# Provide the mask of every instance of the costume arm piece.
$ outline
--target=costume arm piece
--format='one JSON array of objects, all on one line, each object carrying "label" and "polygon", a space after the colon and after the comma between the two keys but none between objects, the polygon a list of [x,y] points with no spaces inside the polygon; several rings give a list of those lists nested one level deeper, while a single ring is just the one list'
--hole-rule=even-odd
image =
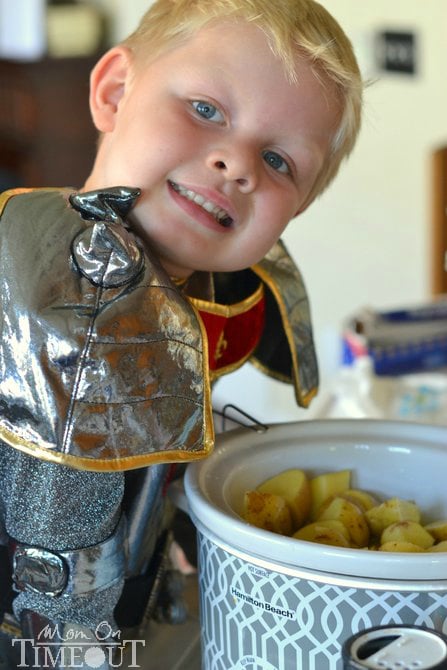
[{"label": "costume arm piece", "polygon": [[96,629],[104,620],[115,630],[114,611],[122,590],[125,574],[125,524],[121,517],[121,503],[124,487],[124,473],[97,473],[77,471],[68,467],[42,461],[15,450],[0,442],[0,495],[3,505],[6,531],[9,535],[15,585],[18,592],[13,604],[16,619],[23,625],[22,638],[32,631],[42,641],[46,624],[56,631],[53,651],[57,651],[57,638],[70,628],[73,632],[81,628],[90,630],[92,640]]}]

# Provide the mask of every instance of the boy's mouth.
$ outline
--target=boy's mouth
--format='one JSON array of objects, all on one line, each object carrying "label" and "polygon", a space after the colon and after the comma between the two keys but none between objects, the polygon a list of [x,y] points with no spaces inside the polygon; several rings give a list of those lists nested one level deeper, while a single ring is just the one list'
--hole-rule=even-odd
[{"label": "boy's mouth", "polygon": [[233,218],[228,213],[228,212],[211,201],[189,189],[187,189],[174,182],[169,179],[169,183],[172,188],[183,197],[193,202],[201,207],[215,218],[218,223],[224,227],[230,227],[233,223]]}]

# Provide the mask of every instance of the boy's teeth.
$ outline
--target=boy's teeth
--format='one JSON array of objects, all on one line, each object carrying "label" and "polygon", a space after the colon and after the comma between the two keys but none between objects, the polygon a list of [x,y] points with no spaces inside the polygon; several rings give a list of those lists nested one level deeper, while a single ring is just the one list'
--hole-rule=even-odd
[{"label": "boy's teeth", "polygon": [[193,196],[193,198],[194,202],[202,206],[205,202],[205,198],[197,194]]},{"label": "boy's teeth", "polygon": [[206,200],[203,196],[197,194],[191,190],[184,188],[174,182],[170,182],[172,187],[176,191],[181,195],[194,202],[200,206],[215,217],[217,221],[226,226],[230,225],[231,218],[225,210],[216,205],[211,201]]}]

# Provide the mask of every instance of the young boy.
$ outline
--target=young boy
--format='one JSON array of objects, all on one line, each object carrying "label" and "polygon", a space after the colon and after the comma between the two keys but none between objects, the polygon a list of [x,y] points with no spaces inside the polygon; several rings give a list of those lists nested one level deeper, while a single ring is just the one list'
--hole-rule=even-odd
[{"label": "young boy", "polygon": [[360,125],[362,82],[349,41],[331,15],[312,0],[156,0],[136,32],[102,57],[92,72],[90,107],[100,138],[93,170],[79,193],[65,188],[8,192],[2,196],[0,226],[2,341],[0,351],[0,468],[4,534],[12,558],[15,589],[14,612],[22,627],[22,637],[35,640],[46,625],[95,631],[102,621],[112,630],[125,575],[143,592],[157,569],[151,562],[163,526],[160,493],[167,474],[165,464],[197,459],[210,453],[213,441],[209,383],[251,358],[275,376],[295,383],[297,402],[306,407],[316,391],[317,375],[306,295],[299,274],[279,239],[290,220],[303,212],[334,178],[343,159],[352,151]]}]

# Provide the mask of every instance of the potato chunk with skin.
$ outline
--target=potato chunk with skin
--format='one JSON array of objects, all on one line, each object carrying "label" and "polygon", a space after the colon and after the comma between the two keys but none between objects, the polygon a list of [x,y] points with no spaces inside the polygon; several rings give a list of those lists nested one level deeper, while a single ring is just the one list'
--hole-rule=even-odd
[{"label": "potato chunk with skin", "polygon": [[340,521],[334,520],[326,520],[321,522],[317,521],[306,525],[293,534],[294,538],[307,541],[334,546],[344,547],[345,548],[349,547],[349,534],[344,526]]},{"label": "potato chunk with skin", "polygon": [[349,489],[341,493],[341,496],[355,503],[365,511],[380,504],[379,503],[378,499],[370,493],[359,489]]},{"label": "potato chunk with skin", "polygon": [[423,526],[416,522],[412,521],[400,521],[392,524],[384,529],[381,535],[381,545],[386,544],[388,542],[409,542],[418,546],[425,550],[431,547],[434,543],[434,538]]},{"label": "potato chunk with skin", "polygon": [[317,522],[322,522],[329,519],[335,519],[343,523],[349,533],[350,539],[352,544],[358,547],[363,547],[368,545],[370,533],[368,524],[364,516],[363,510],[359,506],[347,499],[339,495],[323,504]]},{"label": "potato chunk with skin", "polygon": [[386,527],[397,521],[413,521],[420,523],[421,517],[419,509],[414,502],[397,498],[392,498],[375,507],[370,509],[365,512],[365,516],[369,525],[372,534],[379,536]]},{"label": "potato chunk with skin", "polygon": [[318,518],[320,507],[328,498],[336,496],[350,488],[351,470],[343,470],[343,471],[327,473],[315,477],[310,480],[311,495],[312,499],[311,512],[311,517],[314,521]]},{"label": "potato chunk with skin", "polygon": [[292,519],[290,510],[285,499],[278,495],[256,491],[247,491],[244,497],[244,506],[243,515],[245,520],[257,527],[284,535],[290,535],[293,529]]},{"label": "potato chunk with skin", "polygon": [[447,540],[447,519],[442,519],[444,520],[439,520],[425,525],[425,529],[432,535],[437,542]]},{"label": "potato chunk with skin", "polygon": [[310,485],[306,474],[301,469],[290,469],[280,473],[267,480],[258,486],[256,490],[262,493],[269,493],[281,496],[285,499],[290,509],[295,528],[299,528],[307,519],[309,515],[311,506],[311,494]]}]

